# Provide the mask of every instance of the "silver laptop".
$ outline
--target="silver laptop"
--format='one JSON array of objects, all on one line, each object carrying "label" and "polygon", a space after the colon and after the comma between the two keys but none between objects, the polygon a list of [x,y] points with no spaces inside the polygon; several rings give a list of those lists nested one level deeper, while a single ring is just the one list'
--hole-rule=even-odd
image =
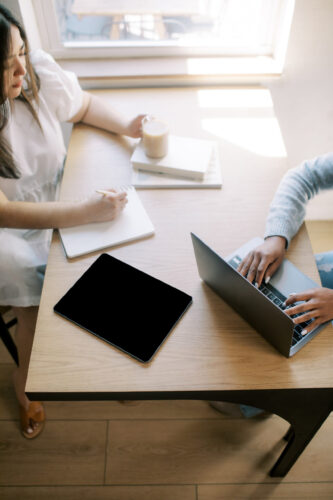
[{"label": "silver laptop", "polygon": [[312,320],[295,326],[292,319],[284,313],[284,302],[291,292],[298,293],[319,285],[306,276],[289,261],[285,258],[280,267],[267,284],[262,284],[258,289],[237,271],[238,265],[248,252],[263,242],[262,238],[254,238],[224,259],[220,256],[199,238],[191,232],[192,241],[200,277],[208,285],[272,345],[282,354],[287,357],[292,356],[329,323],[322,324],[313,331],[305,335],[301,335],[302,329],[310,329]]}]

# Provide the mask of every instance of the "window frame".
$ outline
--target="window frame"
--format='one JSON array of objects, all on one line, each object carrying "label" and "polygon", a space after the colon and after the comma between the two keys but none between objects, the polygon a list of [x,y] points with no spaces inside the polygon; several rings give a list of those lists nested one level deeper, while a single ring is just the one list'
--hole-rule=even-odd
[{"label": "window frame", "polygon": [[[57,23],[48,21],[56,16],[55,6],[51,0],[30,0],[33,8],[41,42],[42,48],[51,54],[57,59],[65,62],[69,60],[76,61],[78,68],[82,59],[91,61],[91,70],[98,77],[98,69],[103,61],[119,61],[119,72],[116,76],[122,76],[126,77],[127,73],[124,69],[123,61],[128,62],[128,71],[133,77],[134,65],[133,61],[139,59],[151,62],[151,72],[155,75],[164,75],[166,71],[170,74],[170,62],[174,61],[177,67],[188,68],[189,62],[193,64],[201,62],[201,69],[191,71],[185,69],[175,70],[175,75],[219,75],[223,77],[238,76],[281,75],[284,63],[295,4],[295,0],[280,0],[279,11],[279,21],[276,27],[272,53],[266,55],[255,53],[249,53],[245,56],[241,56],[234,51],[222,52],[213,48],[201,47],[187,47],[153,46],[153,43],[142,43],[136,47],[128,47],[124,44],[120,47],[102,47],[106,42],[94,42],[95,47],[91,47],[91,42],[70,43],[65,49],[61,42]],[[138,76],[141,66],[136,63]],[[178,64],[182,60],[184,64]]]}]

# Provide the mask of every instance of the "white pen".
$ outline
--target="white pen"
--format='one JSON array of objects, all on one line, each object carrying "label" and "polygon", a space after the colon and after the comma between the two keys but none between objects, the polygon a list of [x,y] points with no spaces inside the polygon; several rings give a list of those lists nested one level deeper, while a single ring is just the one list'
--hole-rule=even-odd
[{"label": "white pen", "polygon": [[103,194],[103,195],[107,195],[111,193],[114,193],[114,191],[100,190],[96,190],[96,193]]},{"label": "white pen", "polygon": [[110,195],[108,194],[112,193],[116,194],[120,192],[125,192],[128,190],[128,186],[122,186],[118,188],[117,188],[114,190],[107,190],[99,189],[95,190],[96,192],[97,193],[105,195]]}]

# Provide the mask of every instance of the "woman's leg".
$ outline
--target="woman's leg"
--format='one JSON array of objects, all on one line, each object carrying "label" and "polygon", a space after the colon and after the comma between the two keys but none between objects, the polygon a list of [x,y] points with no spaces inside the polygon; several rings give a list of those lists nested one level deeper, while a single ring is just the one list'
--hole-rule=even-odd
[{"label": "woman's leg", "polygon": [[[34,335],[38,311],[38,307],[13,307],[14,313],[17,319],[16,332],[15,338],[18,352],[19,365],[15,370],[13,376],[15,390],[17,399],[22,409],[28,412],[30,404],[30,402],[25,393],[25,387]],[[31,434],[40,424],[32,419],[29,419],[27,428],[23,430],[29,434]]]},{"label": "woman's leg", "polygon": [[13,307],[13,311],[17,319],[16,333],[15,338],[18,352],[19,364],[14,373],[14,385],[17,398],[20,405],[27,409],[28,409],[30,401],[28,399],[25,394],[25,387],[30,357],[34,335],[38,309],[38,307]]}]

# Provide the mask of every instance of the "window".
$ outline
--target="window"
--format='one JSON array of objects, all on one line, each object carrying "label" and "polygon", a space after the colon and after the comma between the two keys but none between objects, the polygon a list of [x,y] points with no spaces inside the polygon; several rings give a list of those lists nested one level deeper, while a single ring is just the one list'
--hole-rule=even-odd
[{"label": "window", "polygon": [[[249,61],[258,58],[276,63],[281,68],[286,49],[295,0],[124,0],[32,0],[41,37],[43,47],[58,58],[120,58],[143,57],[223,58],[230,63],[235,59],[239,62],[243,59]],[[250,71],[247,65],[246,72]]]}]

